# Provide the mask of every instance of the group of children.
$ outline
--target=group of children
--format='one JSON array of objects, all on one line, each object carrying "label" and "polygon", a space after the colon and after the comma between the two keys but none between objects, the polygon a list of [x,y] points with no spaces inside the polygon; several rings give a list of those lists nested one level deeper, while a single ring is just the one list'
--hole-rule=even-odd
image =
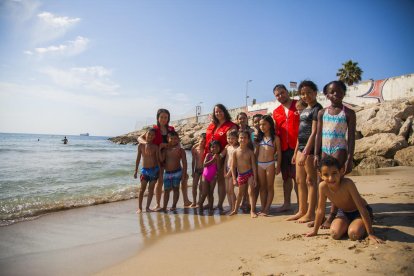
[{"label": "group of children", "polygon": [[[324,109],[316,100],[317,86],[312,81],[303,81],[298,88],[301,100],[297,102],[296,108],[300,116],[299,134],[296,148],[291,163],[296,164],[299,212],[287,219],[302,222],[313,222],[313,230],[305,235],[310,236],[316,235],[325,218],[325,205],[327,197],[331,202],[331,211],[327,221],[332,222],[331,231],[333,238],[341,238],[347,231],[350,238],[354,240],[362,238],[366,233],[372,241],[383,242],[372,234],[372,210],[358,192],[353,181],[343,176],[351,171],[355,140],[355,112],[348,108],[342,103],[347,87],[340,81],[329,82],[322,90],[332,105]],[[191,169],[193,180],[192,191],[193,201],[189,207],[198,208],[202,211],[206,208],[213,212],[214,192],[218,173],[223,172],[228,202],[230,207],[229,214],[236,215],[244,200],[249,202],[251,217],[268,216],[274,196],[274,178],[280,173],[282,156],[280,142],[273,118],[269,115],[253,115],[253,129],[247,125],[247,114],[241,112],[236,118],[240,130],[230,130],[227,134],[227,147],[221,148],[220,142],[213,140],[207,146],[205,134],[200,135],[196,144],[192,149],[192,164]],[[139,144],[135,175],[136,179],[141,156],[143,160],[141,172],[141,187],[139,195],[139,208],[138,213],[142,211],[143,196],[148,183],[148,197],[146,210],[151,211],[150,206],[160,167],[165,169],[163,176],[164,190],[163,211],[167,211],[167,207],[171,190],[173,190],[173,201],[171,210],[175,210],[178,201],[180,182],[187,180],[187,163],[185,151],[180,147],[178,134],[174,131],[169,131],[167,135],[167,145],[161,148],[151,142],[155,135],[155,129],[148,129],[145,139],[146,143]],[[261,211],[256,213],[256,202],[260,195]],[[205,146],[210,150],[205,154]],[[239,190],[236,197],[235,186]],[[204,205],[206,198],[208,203]]]}]

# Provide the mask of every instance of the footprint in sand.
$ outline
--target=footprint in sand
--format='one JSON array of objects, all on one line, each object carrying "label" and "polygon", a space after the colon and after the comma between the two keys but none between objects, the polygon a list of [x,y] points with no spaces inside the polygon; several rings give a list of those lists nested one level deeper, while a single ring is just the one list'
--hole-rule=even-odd
[{"label": "footprint in sand", "polygon": [[406,246],[405,245],[403,249],[405,250],[403,251],[412,251],[412,247],[407,245]]},{"label": "footprint in sand", "polygon": [[304,240],[302,235],[298,234],[290,234],[288,233],[286,237],[280,238],[277,240],[282,241],[289,241],[297,239],[300,240]]},{"label": "footprint in sand", "polygon": [[306,262],[312,262],[320,260],[320,257],[315,257],[311,258],[307,260],[304,261]]},{"label": "footprint in sand", "polygon": [[264,259],[268,259],[277,258],[275,256],[270,253],[269,254],[265,254],[263,257]]},{"label": "footprint in sand", "polygon": [[244,276],[252,275],[252,273],[248,271],[244,271],[246,272],[242,272],[241,275]]},{"label": "footprint in sand", "polygon": [[347,263],[347,261],[342,259],[338,259],[334,258],[335,259],[329,259],[328,262],[330,263],[343,264]]}]

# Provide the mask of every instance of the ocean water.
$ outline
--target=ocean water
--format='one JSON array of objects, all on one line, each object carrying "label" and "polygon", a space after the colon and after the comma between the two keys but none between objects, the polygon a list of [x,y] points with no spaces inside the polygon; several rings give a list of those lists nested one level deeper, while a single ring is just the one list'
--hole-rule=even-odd
[{"label": "ocean water", "polygon": [[62,210],[135,198],[138,190],[139,181],[133,178],[136,155],[136,145],[120,145],[107,141],[108,137],[78,136],[67,136],[69,143],[64,145],[62,141],[63,135],[11,134],[0,133],[0,225],[7,225],[22,220],[35,218],[41,214]]}]

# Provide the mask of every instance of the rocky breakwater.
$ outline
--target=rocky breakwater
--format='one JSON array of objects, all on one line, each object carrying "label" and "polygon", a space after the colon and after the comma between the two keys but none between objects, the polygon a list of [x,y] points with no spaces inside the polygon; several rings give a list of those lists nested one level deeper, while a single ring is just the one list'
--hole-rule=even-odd
[{"label": "rocky breakwater", "polygon": [[[198,138],[197,137],[202,133],[206,131],[208,124],[200,123],[201,124],[195,123],[187,123],[183,122],[177,125],[172,124],[179,135],[181,142],[182,147],[189,151],[196,142]],[[114,143],[121,144],[137,144],[137,138],[146,132],[148,127],[137,131],[131,132],[127,134],[111,138],[108,139]]]},{"label": "rocky breakwater", "polygon": [[354,162],[357,168],[366,169],[371,169],[401,165],[406,166],[414,166],[414,97],[411,98],[381,103],[382,104],[369,105],[359,108],[356,112],[357,123],[356,128],[356,136]]}]

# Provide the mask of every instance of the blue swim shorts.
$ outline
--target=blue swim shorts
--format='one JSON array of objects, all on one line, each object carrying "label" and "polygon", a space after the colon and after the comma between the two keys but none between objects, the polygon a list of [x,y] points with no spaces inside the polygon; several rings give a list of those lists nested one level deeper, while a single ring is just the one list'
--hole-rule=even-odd
[{"label": "blue swim shorts", "polygon": [[160,167],[156,166],[152,168],[141,168],[141,172],[140,179],[142,181],[150,182],[152,181],[156,181],[159,177],[159,168]]},{"label": "blue swim shorts", "polygon": [[179,187],[181,180],[182,174],[182,170],[180,167],[179,169],[172,171],[165,171],[164,174],[164,190],[170,190],[170,189]]}]

